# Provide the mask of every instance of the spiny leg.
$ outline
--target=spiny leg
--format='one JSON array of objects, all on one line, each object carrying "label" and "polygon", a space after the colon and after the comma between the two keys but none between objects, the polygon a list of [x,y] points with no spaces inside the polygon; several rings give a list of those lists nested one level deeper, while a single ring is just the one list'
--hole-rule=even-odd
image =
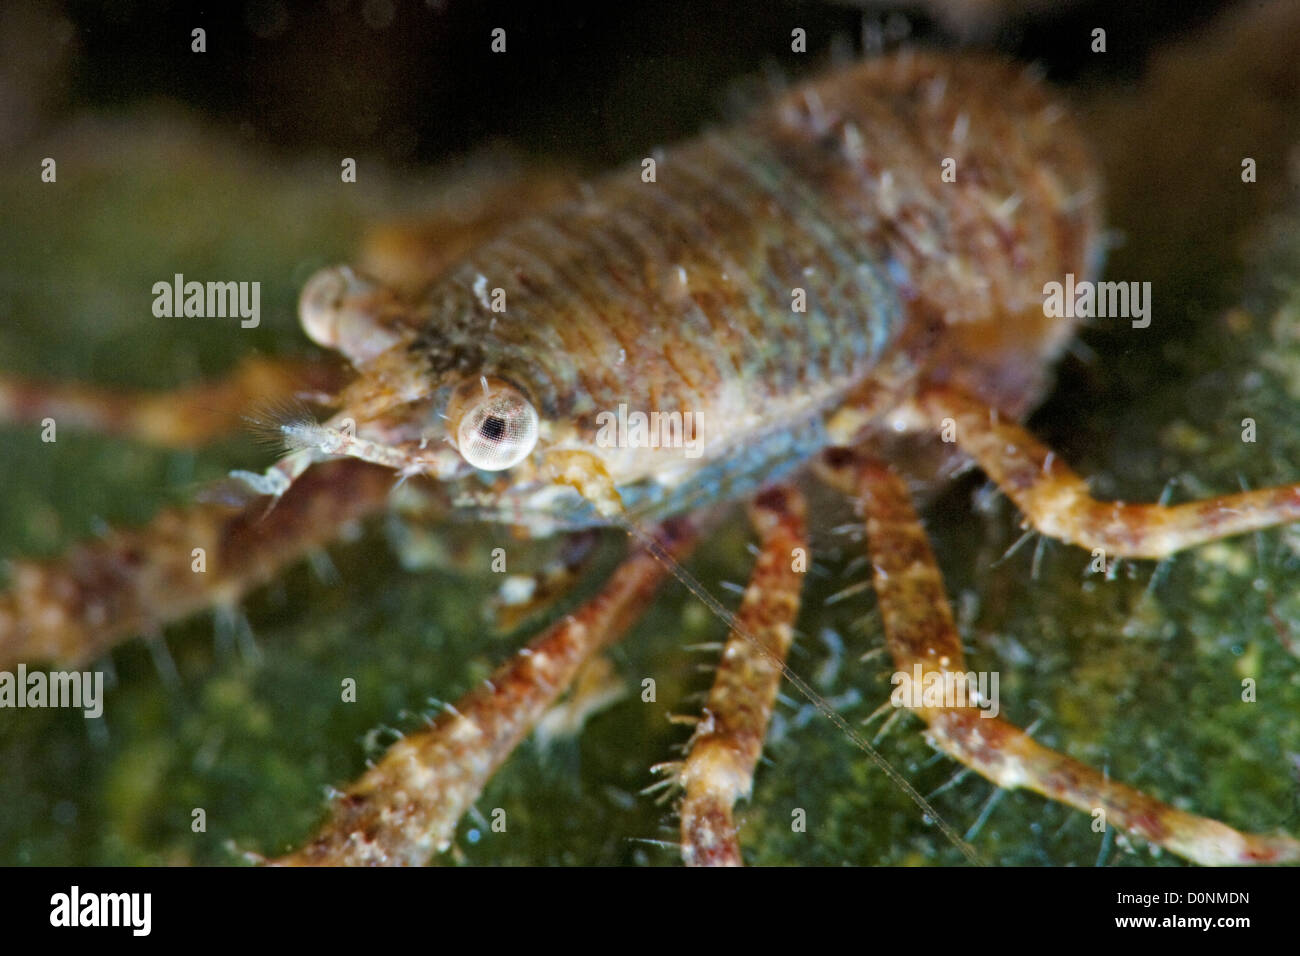
[{"label": "spiny leg", "polygon": [[1027,523],[1044,535],[1091,550],[1102,549],[1107,556],[1156,559],[1214,540],[1300,520],[1300,483],[1237,493],[1176,505],[1101,502],[1092,497],[1084,481],[1017,423],[1000,419],[995,409],[955,389],[942,388],[926,391],[917,399],[935,427],[942,430],[949,418],[956,442],[1019,507]]},{"label": "spiny leg", "polygon": [[46,418],[54,420],[56,427],[93,430],[172,448],[192,448],[211,441],[246,425],[243,416],[260,408],[286,403],[303,394],[333,395],[348,377],[340,363],[321,360],[312,361],[253,357],[242,360],[231,372],[223,377],[172,390],[127,392],[83,384],[51,382],[0,376],[0,422],[40,424]]},{"label": "spiny leg", "polygon": [[[678,778],[685,792],[680,807],[683,858],[687,865],[741,865],[742,861],[732,808],[738,799],[748,796],[782,674],[779,663],[786,657],[792,638],[803,574],[795,568],[798,548],[806,562],[808,545],[804,524],[805,503],[797,489],[777,486],[758,495],[751,508],[751,517],[760,535],[760,553],[737,616],[740,628],[729,636],[702,717],[698,723]],[[770,653],[764,654],[744,634],[753,635]]]},{"label": "spiny leg", "polygon": [[[164,510],[143,528],[114,532],[104,539],[81,544],[56,560],[13,562],[10,587],[0,594],[0,670],[19,662],[50,661],[74,668],[93,660],[119,642],[217,604],[229,604],[270,579],[285,566],[333,540],[346,524],[385,509],[395,480],[390,470],[350,459],[322,463],[308,470],[269,511],[266,499],[257,499],[242,508],[211,504]],[[421,481],[419,488],[433,501],[434,491]]]},{"label": "spiny leg", "polygon": [[[275,862],[284,865],[420,865],[450,845],[456,826],[493,774],[573,680],[585,661],[617,638],[643,608],[666,573],[665,565],[644,550],[637,550],[618,568],[602,591],[575,612],[550,627],[493,674],[490,679],[446,710],[428,729],[407,735],[332,803],[329,819],[307,845]],[[682,558],[694,542],[695,530],[688,521],[677,521],[661,527],[658,539],[673,558]]]},{"label": "spiny leg", "polygon": [[[1012,724],[969,706],[919,707],[915,710],[929,726],[928,737],[932,744],[1001,787],[1012,789],[1023,787],[1088,813],[1103,809],[1107,823],[1190,860],[1207,865],[1286,862],[1300,861],[1300,842],[1286,835],[1244,834],[1214,820],[1175,809],[1135,789],[1113,781],[1087,765],[1041,745]],[[884,465],[860,459],[843,449],[826,454],[820,471],[836,486],[855,496],[866,518],[869,554],[889,647],[898,671],[911,675],[918,664],[924,674],[950,675],[965,674],[964,656],[936,562],[902,480]]]}]

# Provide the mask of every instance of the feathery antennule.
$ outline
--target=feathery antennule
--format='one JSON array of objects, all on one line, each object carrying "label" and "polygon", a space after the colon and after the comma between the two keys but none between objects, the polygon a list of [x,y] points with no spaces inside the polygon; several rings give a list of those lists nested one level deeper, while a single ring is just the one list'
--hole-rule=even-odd
[{"label": "feathery antennule", "polygon": [[256,404],[243,418],[248,429],[259,443],[277,446],[282,450],[293,451],[304,446],[291,441],[291,430],[317,422],[317,418],[309,404],[297,396],[276,400],[265,400]]},{"label": "feathery antennule", "polygon": [[460,460],[458,455],[452,460],[434,450],[387,444],[356,436],[354,419],[336,416],[328,422],[321,423],[309,416],[279,421],[277,426],[280,437],[291,453],[261,474],[240,470],[231,472],[231,477],[242,481],[257,493],[279,498],[303,472],[313,464],[333,456],[350,457],[391,468],[403,478],[416,474],[426,473],[441,479],[452,477]]}]

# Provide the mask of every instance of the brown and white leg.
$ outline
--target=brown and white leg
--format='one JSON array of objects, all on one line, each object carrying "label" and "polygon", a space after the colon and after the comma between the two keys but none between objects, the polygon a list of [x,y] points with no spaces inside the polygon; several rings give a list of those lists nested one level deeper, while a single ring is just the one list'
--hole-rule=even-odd
[{"label": "brown and white leg", "polygon": [[[602,591],[578,610],[547,629],[481,685],[444,712],[428,729],[413,733],[393,745],[379,761],[333,802],[327,822],[304,847],[274,862],[283,865],[419,865],[450,845],[457,823],[498,768],[572,682],[585,661],[617,638],[641,611],[666,573],[666,567],[650,553],[639,549],[618,568]],[[680,560],[692,545],[696,534],[688,521],[676,521],[660,528],[658,539],[671,556]]]},{"label": "brown and white leg", "polygon": [[945,388],[926,391],[917,400],[937,430],[950,427],[955,441],[1015,503],[1024,514],[1026,523],[1046,536],[1091,550],[1102,549],[1107,556],[1156,559],[1214,540],[1300,520],[1300,483],[1225,495],[1194,502],[1171,505],[1101,502],[1092,497],[1085,482],[1015,421],[1001,420],[995,409],[959,391]]},{"label": "brown and white leg", "polygon": [[[997,717],[987,718],[977,706],[917,708],[928,725],[928,737],[935,746],[1003,788],[1026,788],[1088,813],[1104,811],[1106,823],[1193,861],[1209,865],[1288,862],[1300,861],[1300,842],[1287,835],[1245,834],[1214,820],[1177,810],[1135,789],[1113,781],[1087,765],[1038,744],[1022,730]],[[869,554],[889,647],[897,670],[911,674],[918,663],[925,673],[965,673],[964,655],[936,562],[902,480],[883,464],[860,459],[842,449],[826,454],[820,471],[835,485],[855,497],[866,519]]]},{"label": "brown and white leg", "polygon": [[[758,495],[751,507],[751,518],[760,535],[760,553],[736,618],[740,627],[729,636],[702,717],[698,722],[677,778],[684,792],[680,807],[683,858],[687,865],[741,865],[742,859],[732,811],[737,799],[748,797],[782,674],[780,665],[788,652],[798,611],[803,574],[795,565],[808,559],[804,501],[797,489],[777,486]],[[754,635],[768,652],[761,651],[744,634]]]},{"label": "brown and white leg", "polygon": [[[242,507],[208,504],[164,510],[143,528],[114,532],[105,538],[80,544],[58,559],[13,562],[10,587],[0,594],[0,669],[11,668],[15,663],[45,661],[75,668],[92,661],[120,642],[217,604],[232,604],[290,564],[332,541],[347,524],[385,509],[395,481],[391,470],[350,459],[326,462],[309,469],[268,512],[267,499],[257,499]],[[419,488],[433,504],[437,490],[421,481]]]},{"label": "brown and white leg", "polygon": [[286,404],[303,395],[331,395],[341,387],[349,376],[341,364],[333,360],[297,360],[254,357],[242,360],[227,376],[172,390],[130,392],[83,384],[51,382],[0,376],[0,422],[38,425],[51,418],[57,427],[96,431],[172,448],[194,448],[246,426],[245,415]]}]

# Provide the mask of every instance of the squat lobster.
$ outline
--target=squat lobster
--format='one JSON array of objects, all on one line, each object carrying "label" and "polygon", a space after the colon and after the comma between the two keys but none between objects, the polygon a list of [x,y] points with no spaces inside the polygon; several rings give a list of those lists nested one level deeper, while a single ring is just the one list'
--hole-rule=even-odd
[{"label": "squat lobster", "polygon": [[[864,63],[797,89],[737,128],[710,133],[663,156],[653,182],[627,169],[556,205],[550,182],[519,222],[487,228],[450,261],[408,253],[388,264],[389,286],[344,268],[322,272],[302,293],[302,326],[318,344],[342,353],[354,370],[250,362],[222,386],[156,401],[11,381],[0,389],[0,405],[18,420],[57,414],[159,441],[202,441],[234,420],[194,415],[216,395],[233,409],[311,391],[337,412],[323,423],[296,414],[278,422],[292,453],[250,485],[276,500],[164,513],[147,528],[82,547],[62,561],[22,567],[0,602],[0,661],[88,661],[126,635],[246,592],[351,519],[387,508],[395,471],[406,481],[408,508],[452,507],[540,534],[613,524],[633,530],[641,543],[594,599],[556,623],[426,729],[408,735],[334,801],[323,829],[282,863],[420,863],[450,845],[456,824],[497,768],[595,655],[628,625],[669,570],[693,581],[678,565],[706,525],[706,505],[749,496],[761,553],[738,613],[711,694],[684,761],[663,766],[680,790],[682,850],[687,863],[740,863],[732,806],[749,791],[781,676],[784,666],[799,608],[800,578],[790,556],[808,550],[805,501],[789,477],[807,464],[860,506],[888,647],[899,672],[963,673],[964,655],[934,558],[897,470],[881,456],[904,448],[898,463],[966,454],[1015,502],[1038,532],[1118,557],[1155,558],[1217,538],[1300,519],[1300,485],[1171,506],[1097,503],[1081,480],[1015,423],[1037,400],[1074,323],[1044,314],[1043,283],[1096,268],[1097,180],[1078,134],[1039,86],[1003,64],[905,54]],[[1027,787],[1199,863],[1244,863],[1300,860],[1300,842],[1286,835],[1252,835],[1166,805],[1037,743],[1021,730],[968,704],[916,707],[933,745],[1004,788]],[[623,404],[704,422],[698,461],[670,447],[610,447],[599,440],[598,416]],[[188,572],[194,547],[212,556],[206,577]]]}]

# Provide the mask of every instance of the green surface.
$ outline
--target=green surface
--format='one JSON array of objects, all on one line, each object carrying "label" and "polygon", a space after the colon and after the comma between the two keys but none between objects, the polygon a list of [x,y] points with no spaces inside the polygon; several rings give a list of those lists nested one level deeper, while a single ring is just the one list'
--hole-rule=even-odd
[{"label": "green surface", "polygon": [[[164,634],[180,680],[172,686],[141,641],[118,650],[104,720],[93,723],[72,712],[0,712],[0,863],[220,863],[283,850],[305,837],[322,811],[324,788],[352,779],[398,730],[416,726],[430,696],[452,701],[516,647],[522,636],[493,637],[481,611],[497,582],[484,566],[404,572],[378,524],[330,551],[337,578],[298,566],[245,604],[255,648],[201,616]],[[1034,542],[999,560],[1020,534],[1014,509],[969,479],[936,498],[926,515],[975,669],[1000,671],[1003,713],[1049,743],[1178,805],[1247,829],[1300,828],[1293,757],[1300,749],[1300,664],[1278,642],[1300,626],[1298,535],[1275,531],[1203,549],[1162,565],[1125,565],[1111,582],[1086,575],[1087,553],[1048,543],[1033,577]],[[250,350],[304,352],[292,312],[298,286],[319,265],[346,258],[365,221],[395,207],[411,184],[341,188],[333,158],[270,156],[219,131],[145,113],[66,129],[29,150],[32,163],[0,181],[0,369],[158,388],[221,370]],[[1061,388],[1034,422],[1106,496],[1155,499],[1173,478],[1176,498],[1300,478],[1300,353],[1297,232],[1288,226],[1264,253],[1254,246],[1246,283],[1201,270],[1192,243],[1176,269],[1154,273],[1142,254],[1142,214],[1125,210],[1131,245],[1111,257],[1111,276],[1154,281],[1157,306],[1152,330],[1099,329],[1087,337],[1096,359],[1067,366]],[[477,802],[482,814],[506,810],[505,834],[466,819],[453,858],[476,863],[674,863],[672,818],[639,790],[653,782],[648,766],[672,758],[687,732],[665,718],[695,709],[682,695],[706,688],[708,655],[687,647],[721,638],[720,626],[674,584],[613,655],[630,689],[655,677],[659,702],[645,705],[635,693],[592,719],[581,738],[522,749]],[[789,699],[781,708],[752,801],[741,810],[747,858],[757,863],[960,863],[960,856],[897,789],[803,700]],[[267,451],[241,437],[194,456],[63,431],[47,446],[34,428],[0,430],[0,556],[53,554],[109,524],[137,523],[233,467],[263,467]],[[869,588],[828,606],[829,595],[866,580],[858,543],[831,530],[852,521],[847,508],[818,492],[812,574],[793,667],[856,723],[887,697],[889,663],[857,658],[882,640]],[[1092,833],[1086,816],[969,776],[932,798],[937,811],[961,833],[979,823],[971,844],[990,862],[1132,865],[1177,863],[1171,856]],[[196,278],[261,279],[263,326],[246,332],[233,321],[153,318],[149,286],[179,270]],[[915,721],[901,720],[878,748],[923,794],[945,785],[959,768],[926,747]],[[714,591],[748,576],[745,522],[736,514],[691,565]],[[1244,299],[1255,318],[1236,330],[1219,318],[1221,306]],[[59,156],[58,187],[36,184],[36,160]],[[357,679],[358,703],[338,702],[341,678]],[[1258,703],[1241,702],[1241,678],[1258,680]],[[1239,440],[1244,416],[1258,421],[1258,443]],[[611,568],[622,542],[611,535],[599,567]],[[206,809],[207,833],[190,832],[192,808]],[[447,531],[481,544],[485,530],[463,525]],[[793,809],[807,811],[807,833],[791,832]]]}]

